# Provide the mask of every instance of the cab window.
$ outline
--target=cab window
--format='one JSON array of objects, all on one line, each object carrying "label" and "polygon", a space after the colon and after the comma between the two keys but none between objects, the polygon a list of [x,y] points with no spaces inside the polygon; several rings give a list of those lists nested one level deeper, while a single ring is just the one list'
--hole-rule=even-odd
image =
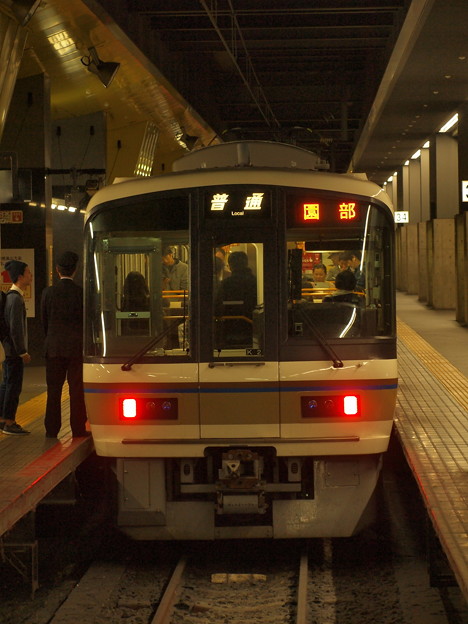
[{"label": "cab window", "polygon": [[263,272],[263,243],[243,243],[235,242],[214,247],[212,251],[213,281],[213,334],[214,356],[221,354],[225,356],[255,356],[262,355],[264,346],[264,295]]}]

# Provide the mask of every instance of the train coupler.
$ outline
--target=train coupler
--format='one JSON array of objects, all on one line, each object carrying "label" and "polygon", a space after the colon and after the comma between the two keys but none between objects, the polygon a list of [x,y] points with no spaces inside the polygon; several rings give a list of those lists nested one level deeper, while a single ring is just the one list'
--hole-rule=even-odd
[{"label": "train coupler", "polygon": [[268,506],[266,501],[264,492],[260,492],[253,494],[240,493],[234,494],[227,494],[224,492],[218,491],[216,501],[216,512],[218,515],[247,514],[253,514],[257,515],[266,513]]},{"label": "train coupler", "polygon": [[263,458],[257,453],[249,449],[231,449],[221,454],[221,467],[218,473],[218,480],[216,484],[216,514],[264,514],[268,506],[265,499],[264,489],[265,483],[262,478],[263,464]]}]

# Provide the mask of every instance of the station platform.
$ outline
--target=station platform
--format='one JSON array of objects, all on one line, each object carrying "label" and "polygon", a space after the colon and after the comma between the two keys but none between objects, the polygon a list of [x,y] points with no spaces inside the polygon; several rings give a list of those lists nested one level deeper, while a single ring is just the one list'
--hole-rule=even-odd
[{"label": "station platform", "polygon": [[[395,430],[414,475],[434,528],[461,590],[468,602],[468,328],[461,327],[455,320],[454,311],[435,311],[420,303],[415,296],[397,293],[399,382],[398,405],[395,420]],[[0,435],[0,469],[3,475],[0,484],[0,539],[22,517],[34,509],[45,496],[93,452],[92,438],[73,439],[69,426],[69,400],[65,390],[62,398],[63,426],[58,440],[45,439],[43,421],[46,397],[45,370],[42,366],[25,369],[25,382],[17,419],[20,424],[32,432],[27,436]]]},{"label": "station platform", "polygon": [[2,477],[0,483],[0,560],[10,563],[31,585],[33,595],[38,586],[37,541],[29,535],[35,531],[26,532],[28,537],[19,538],[8,533],[20,521],[27,517],[48,494],[74,471],[95,449],[91,438],[73,438],[69,423],[69,399],[66,387],[62,396],[62,428],[57,439],[49,439],[45,437],[43,418],[45,411],[46,398],[45,367],[25,367],[24,384],[16,419],[31,434],[19,436],[0,434],[0,469]]},{"label": "station platform", "polygon": [[[40,375],[44,374],[44,368],[38,366],[37,370],[27,372],[25,376],[25,391],[17,413],[17,422],[32,433],[22,436],[15,436],[0,434],[0,469],[2,476],[0,487],[0,537],[9,530],[24,516],[30,511],[34,510],[41,500],[80,465],[93,451],[93,443],[91,438],[72,438],[69,422],[69,401],[68,394],[65,390],[62,398],[62,415],[63,425],[57,440],[45,438],[43,416],[45,411],[46,393],[41,391]],[[34,394],[38,395],[30,398]]]},{"label": "station platform", "polygon": [[468,600],[468,328],[460,326],[455,320],[454,311],[431,310],[412,296],[399,293],[397,297],[399,390],[395,427],[408,463],[414,475],[434,529],[464,597]]}]

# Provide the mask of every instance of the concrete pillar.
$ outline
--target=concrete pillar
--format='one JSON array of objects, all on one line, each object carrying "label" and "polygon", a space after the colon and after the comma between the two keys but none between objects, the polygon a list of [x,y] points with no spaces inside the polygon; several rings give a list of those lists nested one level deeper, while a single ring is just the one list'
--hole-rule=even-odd
[{"label": "concrete pillar", "polygon": [[394,190],[393,185],[393,181],[391,182],[387,182],[387,183],[384,187],[384,189],[392,202],[393,204],[393,194]]},{"label": "concrete pillar", "polygon": [[407,287],[406,289],[408,294],[419,294],[419,266],[418,243],[418,227],[419,223],[411,223],[406,226],[405,227],[407,239],[406,244],[406,264],[405,262],[407,277]]},{"label": "concrete pillar", "polygon": [[421,168],[420,172],[421,198],[421,223],[430,219],[430,154],[428,148],[421,148],[420,163]]},{"label": "concrete pillar", "polygon": [[461,181],[468,181],[468,102],[466,102],[459,107],[458,114],[459,115],[458,122],[458,181],[459,213],[463,213],[468,211],[468,201],[461,201],[463,200],[461,188]]},{"label": "concrete pillar", "polygon": [[419,272],[418,299],[423,302],[427,302],[428,298],[428,272],[427,249],[427,222],[421,222],[417,224],[418,230],[418,250]]},{"label": "concrete pillar", "polygon": [[399,178],[398,173],[397,173],[393,175],[392,184],[392,200],[394,211],[399,210],[398,203],[398,194]]},{"label": "concrete pillar", "polygon": [[409,197],[408,195],[409,211],[410,211],[409,218],[409,223],[417,223],[423,220],[421,210],[421,164],[419,159],[411,159],[408,166],[408,189]]},{"label": "concrete pillar", "polygon": [[402,226],[398,226],[397,231],[398,250],[397,273],[396,285],[399,291],[407,291],[408,283],[408,267],[407,260],[408,262],[407,249],[407,239],[408,231],[406,227]]},{"label": "concrete pillar", "polygon": [[16,20],[2,12],[1,6],[0,9],[0,138],[1,140],[6,121],[7,115],[14,90],[18,71],[20,65],[27,36],[27,31],[24,27],[20,26]]},{"label": "concrete pillar", "polygon": [[456,280],[457,286],[456,290],[457,294],[456,309],[456,320],[463,325],[468,325],[468,274],[467,269],[468,247],[468,211],[455,216],[455,242],[456,264]]},{"label": "concrete pillar", "polygon": [[[409,166],[404,164],[398,174],[397,201],[399,208],[397,209],[404,211],[410,211],[409,200]],[[411,220],[411,214],[410,217]]]},{"label": "concrete pillar", "polygon": [[464,201],[465,195],[462,191],[462,181],[468,181],[468,103],[466,102],[458,109],[458,171],[459,213],[456,217],[455,225],[456,229],[456,261],[457,291],[456,314],[457,321],[465,325],[468,325],[468,271],[467,267],[468,247],[468,201]]},{"label": "concrete pillar", "polygon": [[428,279],[428,304],[437,309],[455,309],[456,305],[455,248],[455,223],[453,218],[449,219],[438,219],[427,222]]},{"label": "concrete pillar", "polygon": [[452,137],[444,133],[438,133],[431,138],[429,151],[430,153],[430,203],[431,207],[430,218],[452,218],[458,211],[458,145],[456,140]]},{"label": "concrete pillar", "polygon": [[23,222],[18,224],[4,224],[1,228],[1,248],[6,249],[34,249],[34,271],[35,317],[28,318],[29,334],[29,351],[33,358],[33,365],[42,364],[41,355],[43,348],[39,314],[41,293],[46,284],[47,249],[51,243],[50,210],[45,209],[50,205],[50,185],[44,171],[50,167],[50,95],[48,78],[41,74],[16,81],[15,87],[0,146],[0,151],[13,152],[17,154],[19,171],[30,173],[32,195],[30,203],[2,204],[2,210],[20,209],[23,214]]},{"label": "concrete pillar", "polygon": [[[62,203],[84,209],[90,196],[86,192],[86,181],[92,179],[97,181],[99,187],[104,186],[106,165],[106,122],[104,113],[99,112],[89,115],[58,120],[54,120],[51,129],[51,159],[53,172],[60,169],[61,173],[51,175],[52,195]],[[79,210],[75,212],[51,210],[53,237],[49,255],[48,275],[49,283],[57,279],[55,268],[55,260],[63,251],[70,250],[75,251],[80,257],[76,279],[81,282],[83,263],[82,259],[83,245],[83,232],[84,216]]]}]

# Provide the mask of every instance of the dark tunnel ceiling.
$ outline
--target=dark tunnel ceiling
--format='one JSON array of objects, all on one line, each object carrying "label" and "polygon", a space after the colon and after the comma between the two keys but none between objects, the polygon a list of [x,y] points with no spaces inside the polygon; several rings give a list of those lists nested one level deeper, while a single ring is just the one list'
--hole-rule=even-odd
[{"label": "dark tunnel ceiling", "polygon": [[[28,26],[30,33],[19,74],[20,78],[43,72],[49,74],[51,87],[51,111],[54,119],[84,115],[103,109],[113,126],[148,121],[156,123],[169,150],[181,150],[178,133],[197,137],[195,148],[221,140],[241,138],[287,141],[315,151],[331,164],[331,170],[364,172],[381,185],[456,112],[468,101],[468,0],[375,0],[371,3],[357,0],[170,0],[43,0]],[[122,63],[116,78],[106,90],[79,60],[95,45],[102,59]]]},{"label": "dark tunnel ceiling", "polygon": [[[138,14],[139,23],[144,23],[147,54],[185,98],[224,140],[239,138],[288,141],[319,152],[337,172],[347,170],[360,131],[367,117],[407,11],[407,0],[377,0],[370,2],[351,0],[221,0],[217,2],[185,0],[127,0],[126,8],[130,15]],[[119,21],[109,0],[102,4]]]}]

